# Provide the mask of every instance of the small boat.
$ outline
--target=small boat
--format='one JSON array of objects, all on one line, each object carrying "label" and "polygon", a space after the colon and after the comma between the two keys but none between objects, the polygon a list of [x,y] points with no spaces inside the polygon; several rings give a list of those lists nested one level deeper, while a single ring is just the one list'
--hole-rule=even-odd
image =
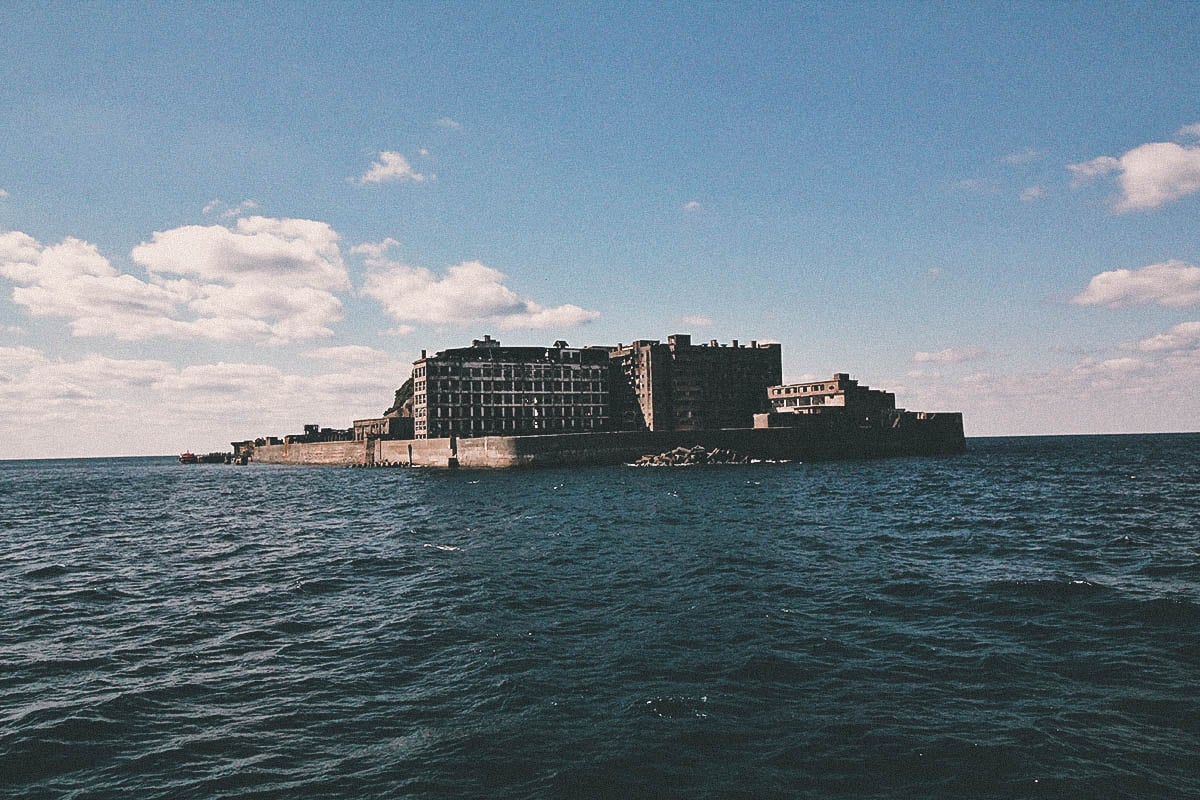
[{"label": "small boat", "polygon": [[180,455],[178,460],[180,464],[196,464],[200,461],[195,454],[189,451],[181,454]]}]

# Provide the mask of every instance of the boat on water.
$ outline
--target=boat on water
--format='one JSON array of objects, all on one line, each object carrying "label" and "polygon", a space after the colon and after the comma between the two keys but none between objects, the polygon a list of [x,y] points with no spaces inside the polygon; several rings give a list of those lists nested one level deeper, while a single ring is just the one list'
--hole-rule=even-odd
[{"label": "boat on water", "polygon": [[182,453],[179,457],[179,464],[223,464],[232,463],[233,459],[231,454],[220,452],[215,452],[197,455],[189,451]]}]

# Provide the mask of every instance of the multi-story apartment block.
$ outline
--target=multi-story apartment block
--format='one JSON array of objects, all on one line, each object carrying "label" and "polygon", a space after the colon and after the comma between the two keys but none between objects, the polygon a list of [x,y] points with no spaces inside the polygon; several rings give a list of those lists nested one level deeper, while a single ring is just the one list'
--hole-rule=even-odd
[{"label": "multi-story apartment block", "polygon": [[877,420],[896,410],[895,397],[893,393],[861,386],[846,373],[836,373],[830,380],[773,386],[768,391],[772,412],[788,414],[848,414],[865,421]]},{"label": "multi-story apartment block", "polygon": [[455,436],[518,435],[595,432],[609,428],[610,364],[606,348],[572,348],[560,340],[551,347],[502,347],[498,341],[486,336],[469,347],[444,350],[429,357],[423,352],[413,369],[413,436],[418,439]]},{"label": "multi-story apartment block", "polygon": [[780,383],[782,374],[780,344],[751,341],[747,347],[734,340],[728,347],[711,340],[708,344],[693,345],[689,335],[677,334],[669,337],[666,343],[642,340],[610,349],[614,369],[613,414],[615,426],[627,430],[678,431],[752,427],[754,414],[769,410],[767,388]]}]

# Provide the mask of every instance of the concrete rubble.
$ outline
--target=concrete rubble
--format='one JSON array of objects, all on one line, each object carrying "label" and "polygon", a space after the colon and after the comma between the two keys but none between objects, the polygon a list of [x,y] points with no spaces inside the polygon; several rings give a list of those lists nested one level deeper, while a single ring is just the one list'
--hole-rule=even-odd
[{"label": "concrete rubble", "polygon": [[758,463],[760,459],[754,459],[724,448],[707,449],[698,445],[689,448],[681,446],[659,454],[647,454],[632,463],[631,466],[646,467],[707,465],[722,464],[741,464]]}]

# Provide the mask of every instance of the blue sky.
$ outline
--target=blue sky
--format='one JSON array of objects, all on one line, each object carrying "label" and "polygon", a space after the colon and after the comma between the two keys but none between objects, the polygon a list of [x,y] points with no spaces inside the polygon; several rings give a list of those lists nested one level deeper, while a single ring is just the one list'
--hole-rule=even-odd
[{"label": "blue sky", "polygon": [[421,350],[460,346],[487,332],[510,344],[609,344],[688,331],[697,339],[781,341],[788,381],[848,371],[912,409],[964,411],[968,435],[1193,430],[1200,428],[1200,291],[1200,25],[1193,4],[459,4],[9,4],[0,41],[0,457],[109,455],[224,449],[231,439],[293,432],[309,421],[338,427],[382,411]]}]

